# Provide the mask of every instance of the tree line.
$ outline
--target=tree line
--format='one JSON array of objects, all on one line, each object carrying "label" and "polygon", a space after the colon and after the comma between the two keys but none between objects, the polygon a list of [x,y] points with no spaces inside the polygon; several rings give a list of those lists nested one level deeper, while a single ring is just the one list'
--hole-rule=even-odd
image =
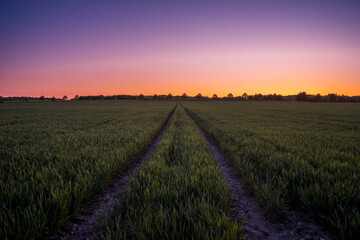
[{"label": "tree line", "polygon": [[224,97],[220,97],[219,98],[217,94],[213,94],[212,97],[204,96],[200,93],[195,96],[189,96],[185,93],[178,95],[174,96],[170,93],[166,95],[156,95],[158,94],[144,96],[144,94],[134,95],[93,95],[83,96],[75,95],[74,98],[70,99],[65,95],[61,98],[51,97],[44,97],[43,95],[39,97],[0,97],[0,103],[3,103],[5,101],[21,101],[25,102],[33,100],[45,101],[49,101],[84,100],[123,100],[128,99],[151,100],[202,100],[231,101],[297,101],[320,102],[360,102],[360,96],[352,96],[340,95],[333,93],[327,95],[323,95],[317,94],[316,95],[308,94],[305,92],[301,92],[296,95],[288,95],[284,96],[280,94],[270,94],[264,95],[260,93],[259,94],[249,95],[247,93],[237,96],[235,96],[231,93]]}]

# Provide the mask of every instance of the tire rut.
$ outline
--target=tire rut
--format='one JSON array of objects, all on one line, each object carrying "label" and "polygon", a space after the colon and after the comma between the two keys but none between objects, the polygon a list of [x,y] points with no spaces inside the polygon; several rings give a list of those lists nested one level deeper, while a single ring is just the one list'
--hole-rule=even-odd
[{"label": "tire rut", "polygon": [[46,239],[52,240],[66,240],[71,239],[73,240],[94,239],[94,233],[99,229],[100,225],[97,220],[114,210],[115,205],[121,203],[121,192],[127,188],[130,180],[139,170],[144,162],[149,159],[151,155],[156,149],[159,142],[167,131],[172,119],[174,113],[177,107],[177,104],[169,115],[169,116],[164,126],[148,146],[145,151],[135,158],[126,169],[113,179],[111,183],[104,188],[91,200],[83,207],[80,213],[70,218],[61,229],[55,232],[55,234]]},{"label": "tire rut", "polygon": [[286,208],[285,211],[286,219],[283,223],[275,222],[271,222],[264,217],[261,210],[257,205],[256,202],[245,189],[243,184],[230,164],[220,150],[209,137],[206,133],[198,124],[185,107],[180,104],[196,125],[198,129],[208,143],[211,151],[215,158],[225,180],[230,193],[233,197],[231,203],[232,212],[231,215],[237,221],[243,223],[244,231],[246,235],[246,239],[252,240],[259,239],[277,240],[294,239],[301,239],[305,240],[316,239],[332,239],[331,235],[318,225],[308,216],[303,213]]}]

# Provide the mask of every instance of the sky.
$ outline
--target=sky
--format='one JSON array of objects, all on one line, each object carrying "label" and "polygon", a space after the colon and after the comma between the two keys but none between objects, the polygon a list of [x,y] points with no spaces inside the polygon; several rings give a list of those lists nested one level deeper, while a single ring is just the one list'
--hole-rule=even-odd
[{"label": "sky", "polygon": [[321,0],[267,1],[128,1],[17,1],[1,0],[0,5],[0,96],[61,96],[88,95],[140,94],[151,95],[156,94],[195,95],[200,92],[205,96],[234,94],[234,96],[257,93],[290,95],[303,91],[313,94],[335,93],[349,95],[360,95],[360,1],[325,1]]}]

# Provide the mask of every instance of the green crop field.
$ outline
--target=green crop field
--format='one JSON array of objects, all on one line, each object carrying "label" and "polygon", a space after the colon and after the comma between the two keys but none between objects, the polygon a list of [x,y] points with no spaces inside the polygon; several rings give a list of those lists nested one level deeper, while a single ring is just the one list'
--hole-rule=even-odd
[{"label": "green crop field", "polygon": [[240,239],[242,235],[241,229],[238,224],[229,218],[228,191],[209,149],[207,143],[183,108],[178,107],[174,114],[173,120],[164,138],[159,144],[157,151],[132,181],[124,195],[124,202],[113,212],[107,227],[99,238],[108,238],[122,239],[127,237],[133,239]]},{"label": "green crop field", "polygon": [[284,204],[301,209],[316,218],[320,223],[324,224],[341,238],[352,239],[359,239],[360,235],[360,105],[354,104],[280,102],[186,102],[182,104],[218,145],[227,157],[238,174],[245,183],[247,188],[256,198],[269,218],[282,219],[284,214]]},{"label": "green crop field", "polygon": [[[184,101],[178,106],[175,101],[101,100],[95,101],[82,101],[7,103],[0,104],[0,239],[40,239],[51,235],[65,222],[74,215],[117,175],[122,173],[148,146],[162,128],[166,131],[138,172],[131,176],[126,189],[120,193],[121,200],[113,211],[99,219],[97,231],[92,234],[99,239],[239,239],[246,237],[246,229],[241,221],[236,221],[233,215],[235,206],[231,205],[232,195],[206,140],[183,108],[187,109],[191,116],[206,132],[223,153],[267,219],[272,222],[282,222],[286,217],[288,207],[309,215],[328,229],[336,239],[360,239],[360,105],[347,103],[261,102],[209,101]],[[176,105],[168,128],[163,128]]]},{"label": "green crop field", "polygon": [[99,190],[116,174],[126,167],[133,158],[143,150],[164,124],[170,112],[175,107],[175,102],[157,102],[133,101],[105,102],[16,103],[1,104],[0,110],[0,239],[39,239],[45,232],[53,230],[70,215],[78,211],[82,204],[88,200]]}]

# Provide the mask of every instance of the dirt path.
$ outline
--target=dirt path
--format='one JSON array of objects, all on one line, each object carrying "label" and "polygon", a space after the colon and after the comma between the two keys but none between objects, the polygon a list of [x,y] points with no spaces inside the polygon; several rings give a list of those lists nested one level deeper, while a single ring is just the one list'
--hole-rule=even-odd
[{"label": "dirt path", "polygon": [[331,239],[331,236],[319,226],[312,221],[309,217],[302,213],[293,211],[286,209],[285,213],[287,219],[282,223],[276,223],[270,222],[264,217],[255,200],[249,195],[235,172],[220,150],[211,140],[204,131],[191,116],[185,107],[186,112],[194,121],[197,127],[208,143],[212,153],[216,158],[217,163],[222,172],[223,176],[226,181],[230,194],[233,195],[232,208],[234,209],[233,216],[238,222],[242,222],[245,219],[243,227],[248,240],[265,239],[274,240],[279,239],[283,240],[294,239]]},{"label": "dirt path", "polygon": [[155,149],[170,125],[171,120],[176,107],[175,107],[170,114],[165,125],[143,153],[134,160],[127,169],[126,169],[120,174],[107,186],[97,195],[92,200],[87,203],[79,214],[70,218],[63,228],[59,230],[52,236],[47,239],[58,240],[66,240],[71,239],[75,240],[92,239],[94,238],[93,234],[97,229],[99,227],[97,223],[99,218],[105,214],[113,211],[115,204],[121,202],[121,197],[120,192],[126,189],[131,178],[131,177],[135,175],[141,167],[144,161],[148,160],[150,156]]}]

